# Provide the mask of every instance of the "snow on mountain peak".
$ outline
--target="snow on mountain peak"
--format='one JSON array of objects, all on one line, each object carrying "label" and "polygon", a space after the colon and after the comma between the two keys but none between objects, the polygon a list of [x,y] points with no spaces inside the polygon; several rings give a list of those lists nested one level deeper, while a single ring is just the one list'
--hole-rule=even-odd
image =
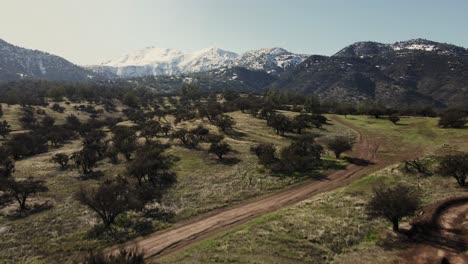
[{"label": "snow on mountain peak", "polygon": [[296,65],[305,60],[307,56],[293,54],[281,48],[273,48],[250,51],[240,55],[232,52],[213,47],[190,52],[183,52],[178,50],[163,48],[150,47],[132,52],[120,58],[108,61],[97,66],[91,67],[94,71],[101,71],[105,68],[122,77],[132,77],[148,75],[167,75],[207,71],[223,67],[238,66],[256,70],[264,70],[273,73],[280,72],[288,68]]},{"label": "snow on mountain peak", "polygon": [[117,59],[108,61],[102,64],[102,66],[123,67],[130,66],[142,66],[149,65],[162,62],[167,62],[172,61],[176,59],[180,59],[183,55],[183,53],[177,50],[170,49],[166,48],[148,47],[143,49],[131,52],[129,54]]}]

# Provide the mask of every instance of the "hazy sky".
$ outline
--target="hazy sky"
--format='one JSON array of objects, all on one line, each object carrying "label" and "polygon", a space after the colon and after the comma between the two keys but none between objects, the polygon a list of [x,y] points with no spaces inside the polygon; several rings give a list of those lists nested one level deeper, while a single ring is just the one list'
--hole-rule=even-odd
[{"label": "hazy sky", "polygon": [[194,50],[209,47],[217,47],[236,52],[241,52],[254,49],[279,46],[298,53],[331,55],[343,47],[356,41],[369,40],[391,43],[395,41],[421,37],[468,47],[468,0],[425,0],[315,0],[151,0],[0,0],[0,37],[6,41],[20,46],[46,51],[63,57],[77,64],[92,64],[123,55],[133,50],[149,46],[154,46],[184,50]]}]

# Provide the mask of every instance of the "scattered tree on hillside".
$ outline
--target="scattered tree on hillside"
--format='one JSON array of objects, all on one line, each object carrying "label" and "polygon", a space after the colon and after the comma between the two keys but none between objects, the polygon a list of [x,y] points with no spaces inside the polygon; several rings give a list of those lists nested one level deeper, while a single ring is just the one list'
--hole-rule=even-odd
[{"label": "scattered tree on hillside", "polygon": [[291,126],[299,134],[301,134],[303,130],[311,127],[311,122],[312,124],[313,119],[311,115],[303,114],[299,114],[293,118]]},{"label": "scattered tree on hillside", "polygon": [[52,128],[55,123],[55,119],[54,118],[49,116],[46,116],[42,118],[41,123],[41,127],[44,129],[48,130]]},{"label": "scattered tree on hillside", "polygon": [[86,188],[82,187],[76,195],[77,200],[84,205],[85,205],[96,213],[102,221],[104,227],[108,230],[112,230],[112,224],[114,224],[117,217],[125,212],[136,209],[141,208],[142,203],[138,198],[136,194],[125,181],[119,180],[111,181],[109,180],[104,182],[98,188]]},{"label": "scattered tree on hillside", "polygon": [[456,154],[451,154],[440,157],[440,160],[438,169],[438,173],[445,176],[449,176],[454,177],[459,185],[463,187],[466,182],[466,178],[468,174],[468,153],[454,153]]},{"label": "scattered tree on hillside", "polygon": [[64,113],[65,109],[65,108],[61,106],[57,103],[54,103],[51,107],[52,110],[59,113]]},{"label": "scattered tree on hillside", "polygon": [[304,108],[306,112],[311,113],[320,114],[322,113],[320,101],[317,97],[313,96],[311,96],[307,98],[304,104]]},{"label": "scattered tree on hillside", "polygon": [[199,141],[203,141],[207,139],[205,138],[209,135],[210,131],[202,125],[198,125],[197,127],[189,131],[197,137]]},{"label": "scattered tree on hillside", "polygon": [[276,130],[276,134],[283,136],[284,136],[285,132],[289,131],[292,127],[292,123],[290,119],[284,115],[280,114],[275,114],[271,117],[270,122],[270,126]]},{"label": "scattered tree on hillside", "polygon": [[438,126],[444,128],[462,128],[465,126],[466,122],[466,113],[460,110],[455,109],[452,109],[445,111],[441,116],[438,123]]},{"label": "scattered tree on hillside", "polygon": [[214,123],[221,131],[225,133],[226,132],[233,129],[233,127],[235,124],[235,122],[233,118],[227,115],[220,115],[215,119]]},{"label": "scattered tree on hillside", "polygon": [[220,159],[218,160],[223,160],[223,156],[233,151],[230,145],[226,142],[217,142],[219,143],[214,142],[212,143],[211,144],[209,150],[210,153],[214,153]]},{"label": "scattered tree on hillside", "polygon": [[343,136],[337,136],[330,140],[327,144],[328,148],[332,151],[334,152],[336,158],[339,159],[341,154],[341,153],[352,150],[352,149],[354,142],[348,138]]},{"label": "scattered tree on hillside", "polygon": [[48,151],[47,140],[44,136],[34,132],[27,132],[29,133],[14,134],[11,138],[6,144],[14,158],[17,159],[38,154],[43,153]]},{"label": "scattered tree on hillside", "polygon": [[429,175],[430,173],[428,169],[425,161],[421,160],[418,158],[417,158],[413,160],[405,160],[404,163],[405,168],[406,172],[415,172],[420,173],[425,175]]},{"label": "scattered tree on hillside", "polygon": [[164,135],[165,136],[167,137],[169,134],[172,128],[173,127],[169,124],[162,124],[161,129],[161,131]]},{"label": "scattered tree on hillside", "polygon": [[122,126],[118,126],[114,128],[113,133],[112,141],[115,148],[124,155],[127,161],[131,159],[132,154],[137,148],[138,147],[136,134],[134,129],[130,127]]},{"label": "scattered tree on hillside", "polygon": [[10,153],[8,149],[2,146],[0,146],[0,180],[9,178],[12,174],[14,172],[15,166],[14,160],[10,158]]},{"label": "scattered tree on hillside", "polygon": [[102,159],[106,153],[108,146],[108,141],[105,141],[106,133],[99,129],[91,129],[91,130],[83,134],[83,147],[94,151],[99,159]]},{"label": "scattered tree on hillside", "polygon": [[400,120],[400,116],[399,118],[398,114],[392,114],[390,115],[389,115],[388,119],[394,124],[396,125]]},{"label": "scattered tree on hillside", "polygon": [[57,147],[62,144],[67,140],[74,138],[76,134],[72,131],[68,129],[63,126],[54,126],[49,129],[48,129],[46,137],[48,141],[50,141],[52,146]]},{"label": "scattered tree on hillside", "polygon": [[140,136],[144,137],[147,140],[145,141],[149,141],[152,138],[156,137],[161,130],[161,125],[158,121],[152,120],[148,120],[150,121],[145,122],[141,128],[141,131]]},{"label": "scattered tree on hillside", "polygon": [[178,130],[173,132],[171,136],[171,139],[179,139],[182,144],[188,148],[192,148],[192,149],[197,147],[199,143],[199,138],[192,133],[191,133],[187,130],[184,128],[182,128]]},{"label": "scattered tree on hillside", "polygon": [[393,230],[398,233],[399,229],[399,222],[405,217],[413,215],[420,207],[421,203],[420,195],[410,187],[405,185],[400,184],[393,187],[380,187],[375,189],[373,196],[367,205],[367,212],[370,217],[381,217],[385,218],[391,222],[393,226]]},{"label": "scattered tree on hillside", "polygon": [[139,100],[138,99],[133,92],[128,92],[123,96],[122,100],[122,104],[123,103],[128,106],[134,108],[138,108],[139,104]]},{"label": "scattered tree on hillside", "polygon": [[27,207],[26,205],[27,200],[30,196],[40,192],[45,192],[49,189],[45,186],[44,181],[38,180],[33,179],[35,178],[30,177],[19,181],[13,178],[7,179],[9,180],[4,181],[5,189],[8,195],[14,198],[18,202],[20,211],[24,211]]},{"label": "scattered tree on hillside", "polygon": [[70,115],[66,117],[66,122],[65,126],[70,129],[74,131],[79,131],[82,125],[80,120],[74,115]]},{"label": "scattered tree on hillside", "polygon": [[93,169],[96,165],[99,160],[99,156],[96,150],[93,148],[89,146],[84,146],[83,149],[77,152],[73,153],[72,157],[70,157],[74,160],[76,165],[83,174],[83,175],[87,177],[93,174]]},{"label": "scattered tree on hillside", "polygon": [[341,115],[345,116],[346,119],[348,114],[349,115],[356,114],[357,110],[353,105],[346,103],[340,103],[336,109],[335,113]]},{"label": "scattered tree on hillside", "polygon": [[5,119],[4,121],[0,121],[0,136],[3,136],[1,137],[6,138],[9,134],[11,131],[11,127],[7,121]]},{"label": "scattered tree on hillside", "polygon": [[52,161],[58,163],[60,166],[62,170],[66,170],[68,167],[68,165],[70,158],[67,154],[63,153],[57,153],[52,157]]},{"label": "scattered tree on hillside", "polygon": [[312,125],[316,127],[317,129],[320,128],[328,122],[326,121],[328,121],[326,117],[320,114],[312,114],[311,119],[311,121]]},{"label": "scattered tree on hillside", "polygon": [[22,110],[19,120],[21,123],[23,128],[26,129],[35,129],[37,126],[37,120],[34,114],[34,109],[31,107],[23,107]]},{"label": "scattered tree on hillside", "polygon": [[289,146],[281,150],[280,155],[280,167],[273,170],[292,172],[297,171],[301,172],[316,169],[320,165],[321,157],[323,151],[323,147],[315,143],[313,137],[304,137],[299,140],[290,144]]},{"label": "scattered tree on hillside", "polygon": [[214,97],[210,97],[207,103],[202,105],[198,107],[198,113],[201,118],[202,118],[206,117],[209,121],[210,123],[215,124],[217,117],[223,113],[223,107],[221,103],[217,102],[216,98]]},{"label": "scattered tree on hillside", "polygon": [[178,158],[172,155],[164,154],[164,151],[167,147],[158,142],[149,142],[140,148],[135,155],[135,159],[131,161],[127,167],[128,174],[132,177],[135,178],[140,186],[145,183],[149,183],[154,187],[160,188],[158,190],[163,190],[173,185],[176,181],[176,174],[171,170]]},{"label": "scattered tree on hillside", "polygon": [[270,166],[278,161],[278,160],[276,156],[276,146],[272,144],[268,143],[262,143],[257,145],[250,148],[250,151],[258,157],[259,161],[259,163],[265,166]]}]

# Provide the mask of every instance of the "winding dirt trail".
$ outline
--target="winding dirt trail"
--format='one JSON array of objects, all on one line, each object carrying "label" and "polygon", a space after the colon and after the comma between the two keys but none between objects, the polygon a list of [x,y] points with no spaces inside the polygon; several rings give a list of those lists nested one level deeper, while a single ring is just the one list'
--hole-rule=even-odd
[{"label": "winding dirt trail", "polygon": [[418,264],[443,263],[441,259],[445,258],[450,264],[468,264],[468,196],[456,198],[441,202],[429,207],[424,217],[415,223],[423,228],[415,231],[415,239],[417,243],[401,254],[406,264]]},{"label": "winding dirt trail", "polygon": [[[319,193],[344,186],[356,178],[370,172],[388,165],[389,161],[377,161],[377,152],[379,146],[376,141],[371,138],[361,130],[346,123],[336,118],[332,118],[334,122],[339,122],[351,128],[357,132],[358,136],[352,156],[361,159],[372,162],[367,166],[348,165],[345,170],[336,171],[320,180],[307,181],[289,188],[264,197],[247,201],[239,205],[229,208],[219,210],[207,215],[203,215],[184,223],[180,223],[168,230],[164,230],[160,232],[156,232],[148,236],[126,243],[124,247],[132,248],[136,247],[140,250],[144,252],[145,258],[157,258],[179,250],[185,247],[255,218],[277,210],[286,206],[293,204],[311,197]],[[108,249],[108,253],[114,251],[120,247],[116,246]]]}]

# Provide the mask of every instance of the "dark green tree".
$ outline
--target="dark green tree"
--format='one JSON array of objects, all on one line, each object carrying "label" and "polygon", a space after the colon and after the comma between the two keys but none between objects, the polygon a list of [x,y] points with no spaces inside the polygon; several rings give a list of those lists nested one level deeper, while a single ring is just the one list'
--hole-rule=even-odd
[{"label": "dark green tree", "polygon": [[437,170],[439,174],[445,176],[449,176],[454,177],[459,185],[463,187],[466,182],[466,178],[468,174],[468,153],[459,153],[449,154],[439,158],[439,165]]},{"label": "dark green tree", "polygon": [[0,122],[0,136],[3,136],[1,137],[6,138],[9,134],[11,131],[11,127],[7,121],[5,120]]},{"label": "dark green tree", "polygon": [[394,232],[399,232],[399,223],[404,217],[411,216],[420,208],[421,204],[420,194],[412,189],[411,187],[400,184],[392,187],[379,187],[374,190],[374,194],[373,196],[367,205],[367,212],[370,217],[376,218],[381,217],[388,220],[392,223]]},{"label": "dark green tree", "polygon": [[18,202],[20,211],[24,211],[27,207],[27,200],[30,196],[40,192],[44,192],[48,191],[48,189],[44,182],[45,181],[37,180],[31,177],[26,178],[28,179],[21,180],[19,181],[13,178],[9,179],[4,182],[5,188],[6,193],[13,198]]},{"label": "dark green tree", "polygon": [[233,151],[230,145],[226,142],[217,142],[219,143],[213,142],[215,143],[211,143],[209,150],[210,153],[214,153],[219,159],[219,160],[223,160],[223,156]]},{"label": "dark green tree", "polygon": [[441,114],[438,124],[439,127],[446,128],[462,128],[465,126],[466,122],[466,113],[463,111],[455,109],[450,109]]},{"label": "dark green tree", "polygon": [[66,170],[68,168],[68,164],[70,159],[69,155],[68,155],[64,153],[57,153],[52,157],[52,161],[59,164],[62,170]]},{"label": "dark green tree", "polygon": [[341,153],[352,150],[352,149],[354,142],[350,139],[346,137],[342,136],[338,136],[329,140],[327,144],[328,148],[332,151],[334,152],[336,158],[339,159],[341,154]]},{"label": "dark green tree", "polygon": [[96,188],[86,188],[82,187],[76,195],[78,201],[96,213],[102,221],[104,227],[108,230],[112,230],[112,225],[114,224],[117,217],[125,212],[138,209],[142,207],[142,203],[134,191],[129,186],[126,182],[119,180],[112,181],[108,180]]}]

